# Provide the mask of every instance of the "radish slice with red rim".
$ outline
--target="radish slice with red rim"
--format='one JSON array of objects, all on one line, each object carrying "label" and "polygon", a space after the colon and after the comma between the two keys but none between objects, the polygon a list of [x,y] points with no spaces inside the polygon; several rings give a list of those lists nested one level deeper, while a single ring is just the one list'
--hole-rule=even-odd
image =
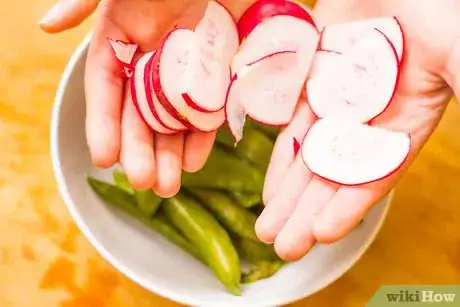
[{"label": "radish slice with red rim", "polygon": [[298,62],[300,56],[295,52],[278,52],[274,54],[241,69],[234,77],[228,92],[226,107],[226,116],[229,127],[237,142],[242,138],[243,128],[246,114],[256,121],[270,125],[283,125],[288,123],[291,119],[298,101],[302,88],[302,84],[296,78],[299,68]]},{"label": "radish slice with red rim", "polygon": [[153,54],[145,66],[145,84],[148,104],[152,114],[162,125],[172,130],[178,131],[182,131],[187,130],[187,127],[177,120],[170,114],[166,110],[159,101],[157,97],[153,88],[152,73],[152,65],[154,57]]},{"label": "radish slice with red rim", "polygon": [[177,132],[167,128],[160,123],[153,115],[150,109],[147,99],[147,94],[145,86],[145,79],[144,77],[146,64],[152,56],[153,52],[144,55],[140,58],[135,67],[133,76],[130,80],[131,92],[132,99],[135,106],[140,116],[149,127],[154,131],[161,134],[173,134]]},{"label": "radish slice with red rim", "polygon": [[401,61],[404,49],[404,37],[402,28],[396,17],[383,17],[381,18],[375,18],[330,25],[325,27],[321,35],[320,48],[344,53],[356,44],[360,40],[364,38],[368,34],[376,28],[386,35],[393,45],[397,53],[399,62]]},{"label": "radish slice with red rim", "polygon": [[336,70],[340,66],[341,58],[342,54],[338,52],[326,50],[318,50],[315,54],[309,73],[309,78],[313,77],[319,73],[323,73],[326,71],[332,71]]},{"label": "radish slice with red rim", "polygon": [[302,144],[301,154],[306,166],[314,173],[321,177],[343,185],[357,185],[372,182],[386,177],[390,175],[402,166],[409,153],[411,145],[410,136],[406,133],[391,131],[358,123],[328,119],[320,119],[313,124],[308,131]]},{"label": "radish slice with red rim", "polygon": [[319,42],[319,34],[314,26],[306,21],[295,17],[284,15],[268,18],[262,23],[258,24],[241,44],[239,49],[232,60],[231,69],[232,73],[234,74],[247,65],[268,55],[283,51],[294,51],[300,53],[299,58],[303,60],[299,63],[303,69],[303,75],[298,77],[305,79],[309,69]]},{"label": "radish slice with red rim", "polygon": [[396,53],[392,45],[383,33],[378,30],[374,30],[362,39],[350,50],[341,56],[341,65],[334,71],[327,71],[317,74],[308,80],[306,87],[308,101],[313,112],[320,118],[335,117],[366,123],[383,112],[392,100],[396,88],[399,75],[399,67]]},{"label": "radish slice with red rim", "polygon": [[[188,106],[183,97],[191,83],[190,81],[193,76],[196,60],[199,53],[199,41],[196,35],[193,31],[182,28],[176,28],[168,34],[161,47],[156,53],[152,64],[153,66],[152,79],[155,92],[160,102],[167,111],[184,125],[192,129],[203,131],[213,131],[219,128],[225,122],[225,114],[223,109],[211,113],[201,112]],[[201,90],[206,92],[207,88],[202,86]]]},{"label": "radish slice with red rim", "polygon": [[120,62],[124,64],[129,65],[131,64],[138,47],[136,44],[133,44],[119,40],[115,40],[108,38],[108,41],[116,57]]},{"label": "radish slice with red rim", "polygon": [[241,42],[252,32],[255,27],[269,18],[280,15],[285,15],[295,17],[305,21],[316,27],[313,19],[309,11],[304,6],[292,1],[282,0],[259,0],[254,3],[248,8],[245,11],[237,23],[239,36]]}]

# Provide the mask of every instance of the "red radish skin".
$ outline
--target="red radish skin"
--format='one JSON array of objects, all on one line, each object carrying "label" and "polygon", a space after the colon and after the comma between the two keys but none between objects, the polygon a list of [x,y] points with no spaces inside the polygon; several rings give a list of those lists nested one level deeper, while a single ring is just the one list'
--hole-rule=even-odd
[{"label": "red radish skin", "polygon": [[271,125],[285,125],[291,120],[302,89],[302,85],[293,81],[297,75],[298,67],[298,59],[299,55],[295,52],[277,52],[269,57],[265,57],[262,61],[255,61],[251,66],[246,66],[237,74],[233,78],[227,94],[226,107],[226,117],[228,125],[237,143],[241,140],[245,121],[246,115],[257,121]]},{"label": "red radish skin", "polygon": [[363,123],[367,122],[384,112],[393,98],[399,78],[399,65],[394,47],[383,33],[375,29],[361,40],[349,51],[341,56],[341,63],[336,70],[319,73],[308,80],[306,87],[307,95],[310,106],[315,115],[320,118],[342,118]]},{"label": "red radish skin", "polygon": [[404,34],[399,20],[395,17],[382,17],[362,20],[330,25],[325,27],[322,33],[319,48],[324,49],[333,50],[339,52],[344,53],[356,44],[360,40],[364,38],[367,34],[375,29],[377,29],[384,33],[395,47],[398,57],[398,61],[401,62],[404,51]]},{"label": "red radish skin", "polygon": [[314,123],[307,133],[302,144],[301,154],[305,164],[315,174],[330,181],[344,185],[360,185],[380,180],[389,176],[399,169],[405,162],[409,154],[411,146],[410,134],[391,131],[358,123],[329,119],[320,119]]},{"label": "red radish skin", "polygon": [[[213,131],[219,128],[225,122],[225,113],[223,109],[216,112],[206,113],[195,110],[187,105],[182,96],[188,85],[191,77],[190,71],[193,71],[195,57],[198,51],[199,46],[197,36],[193,31],[182,28],[174,28],[167,36],[162,45],[155,55],[152,63],[153,67],[152,76],[152,80],[154,89],[159,101],[168,112],[188,128],[201,131]],[[202,87],[203,92],[208,89]]]},{"label": "red radish skin", "polygon": [[184,131],[188,129],[188,128],[169,114],[159,101],[157,97],[153,88],[152,73],[152,66],[155,50],[146,65],[145,70],[145,78],[144,82],[146,90],[148,104],[152,114],[162,125],[172,130],[177,131]]},{"label": "red radish skin", "polygon": [[319,42],[319,34],[314,26],[304,20],[285,15],[280,15],[265,19],[263,23],[258,24],[241,44],[231,63],[231,70],[234,75],[243,67],[268,55],[283,51],[289,50],[298,52],[302,61],[301,66],[303,68],[303,75],[298,77],[299,79],[306,78],[315,52]]},{"label": "red radish skin", "polygon": [[153,115],[150,110],[147,99],[147,94],[145,86],[145,79],[144,77],[146,64],[152,56],[153,52],[144,55],[140,58],[135,67],[133,76],[130,80],[131,93],[133,102],[140,116],[149,127],[154,131],[161,134],[168,134],[168,135],[176,133],[176,131],[167,128],[160,123]]},{"label": "red radish skin", "polygon": [[135,44],[133,44],[119,40],[114,40],[109,38],[107,39],[114,53],[116,58],[122,63],[126,65],[131,65],[135,54],[137,50],[138,46]]},{"label": "red radish skin", "polygon": [[250,6],[243,14],[237,23],[239,36],[242,42],[254,29],[258,25],[271,17],[282,15],[286,15],[301,19],[309,23],[316,28],[315,23],[308,10],[307,10],[302,6],[292,1],[280,0],[259,0]]},{"label": "red radish skin", "polygon": [[293,146],[294,156],[297,156],[298,153],[301,147],[301,146],[297,139],[294,136],[293,141]]}]

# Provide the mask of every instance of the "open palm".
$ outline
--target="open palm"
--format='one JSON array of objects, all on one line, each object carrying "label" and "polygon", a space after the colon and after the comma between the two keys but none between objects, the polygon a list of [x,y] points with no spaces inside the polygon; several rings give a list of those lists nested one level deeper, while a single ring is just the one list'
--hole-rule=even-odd
[{"label": "open palm", "polygon": [[[41,23],[43,30],[52,33],[57,33],[77,26],[98,8],[96,23],[88,53],[85,81],[87,108],[86,128],[87,140],[93,162],[98,167],[109,167],[117,162],[121,163],[134,187],[140,189],[153,188],[158,195],[165,197],[173,196],[180,189],[181,171],[195,172],[203,166],[211,150],[216,132],[191,132],[168,135],[153,134],[140,118],[125,87],[124,77],[108,43],[107,38],[132,42],[138,44],[140,53],[136,57],[156,49],[167,32],[177,25],[194,28],[204,14],[208,0],[102,0],[90,0],[82,1],[62,0]],[[237,19],[251,1],[241,1],[229,6],[233,15]]]},{"label": "open palm", "polygon": [[393,188],[400,177],[417,155],[437,125],[452,95],[451,86],[460,90],[459,76],[455,80],[455,71],[460,65],[459,35],[457,30],[460,25],[460,5],[454,1],[445,1],[441,2],[408,0],[347,0],[323,1],[319,0],[313,14],[320,25],[325,25],[367,18],[396,16],[402,24],[405,34],[405,52],[398,90],[389,108],[381,115],[373,121],[374,125],[392,130],[410,133],[412,142],[410,154],[407,161],[399,171],[383,180],[358,186],[344,186],[326,181],[311,173],[303,162],[299,154],[295,159],[288,147],[292,148],[293,136],[301,141],[305,133],[315,119],[306,102],[301,102],[294,119],[282,132],[277,141],[268,172],[264,189],[264,202],[266,206],[256,225],[257,234],[263,241],[274,244],[278,254],[287,260],[295,260],[305,255],[316,242],[329,243],[340,239],[356,226],[368,210]]}]

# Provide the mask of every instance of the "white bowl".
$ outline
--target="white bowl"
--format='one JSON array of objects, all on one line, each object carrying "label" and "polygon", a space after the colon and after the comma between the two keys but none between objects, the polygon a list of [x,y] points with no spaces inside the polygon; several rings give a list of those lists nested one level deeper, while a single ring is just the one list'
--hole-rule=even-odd
[{"label": "white bowl", "polygon": [[89,173],[102,179],[110,179],[110,170],[100,170],[92,167],[85,139],[85,121],[84,74],[86,54],[90,35],[79,47],[71,59],[62,78],[53,110],[51,140],[53,166],[61,194],[72,215],[81,231],[102,256],[121,272],[139,284],[155,293],[180,303],[193,306],[236,306],[240,307],[277,306],[286,304],[311,295],[332,283],[351,268],[363,254],[374,239],[384,221],[389,205],[391,196],[387,197],[370,211],[361,225],[340,242],[330,245],[318,245],[300,261],[287,265],[273,277],[244,287],[242,297],[231,296],[215,277],[211,271],[187,255],[154,232],[104,204],[93,194],[86,182],[85,174]]}]

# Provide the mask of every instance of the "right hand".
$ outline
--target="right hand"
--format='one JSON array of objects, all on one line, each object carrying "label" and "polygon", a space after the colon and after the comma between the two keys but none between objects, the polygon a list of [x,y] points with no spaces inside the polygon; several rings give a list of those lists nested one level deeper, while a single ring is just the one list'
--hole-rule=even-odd
[{"label": "right hand", "polygon": [[[204,14],[208,0],[61,0],[45,17],[40,23],[41,28],[48,33],[58,33],[76,27],[93,13],[98,8],[96,23],[88,53],[85,78],[86,103],[87,107],[86,130],[87,140],[93,163],[99,167],[109,167],[120,161],[131,183],[137,189],[153,188],[159,196],[170,197],[176,194],[180,188],[181,171],[195,172],[202,168],[212,148],[216,132],[181,133],[173,136],[153,134],[143,122],[125,92],[125,82],[117,62],[107,41],[108,37],[117,40],[129,41],[139,45],[140,54],[156,49],[165,34],[178,24],[194,29]],[[254,0],[230,1],[226,5],[236,19]]]}]

